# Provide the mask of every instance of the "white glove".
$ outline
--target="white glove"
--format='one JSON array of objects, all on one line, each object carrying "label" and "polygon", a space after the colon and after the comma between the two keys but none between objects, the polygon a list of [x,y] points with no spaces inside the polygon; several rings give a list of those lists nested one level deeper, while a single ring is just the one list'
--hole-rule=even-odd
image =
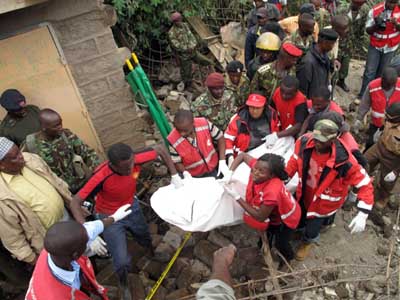
[{"label": "white glove", "polygon": [[357,198],[357,194],[355,193],[351,190],[348,194],[348,195],[346,200],[350,202],[356,202]]},{"label": "white glove", "polygon": [[234,160],[234,156],[232,154],[228,159],[228,168],[230,168]]},{"label": "white glove", "polygon": [[229,175],[229,172],[231,172],[228,167],[226,163],[225,159],[223,160],[219,160],[218,174],[217,175],[218,177],[221,173],[225,176],[224,177]]},{"label": "white glove", "polygon": [[232,188],[231,188],[227,185],[223,185],[224,190],[237,201],[238,200],[242,197]]},{"label": "white glove", "polygon": [[363,128],[363,124],[362,121],[361,121],[357,119],[356,119],[353,125],[354,130],[355,132],[359,132],[360,129]]},{"label": "white glove", "polygon": [[181,178],[178,173],[176,174],[171,176],[171,183],[176,187],[174,188],[178,189],[184,186],[183,181]]},{"label": "white glove", "polygon": [[189,172],[188,171],[184,171],[183,174],[184,179],[189,180],[193,178]]},{"label": "white glove", "polygon": [[393,171],[389,173],[384,177],[384,181],[387,182],[393,182],[395,181],[397,177],[395,173],[393,172],[395,171]]},{"label": "white glove", "polygon": [[274,145],[277,142],[278,138],[277,133],[275,132],[273,133],[272,133],[268,135],[264,138],[265,142],[266,147]]},{"label": "white glove", "polygon": [[373,137],[373,142],[376,143],[377,143],[383,131],[382,131],[378,129],[374,134]]},{"label": "white glove", "polygon": [[363,212],[359,211],[357,215],[354,217],[349,226],[350,230],[351,228],[351,234],[360,232],[364,231],[366,225],[366,221],[369,215]]},{"label": "white glove", "polygon": [[[132,212],[131,208],[131,204],[125,204],[119,208],[109,217],[112,217],[114,220],[114,222],[117,222],[123,219],[127,216]],[[137,201],[136,199],[135,201]]]},{"label": "white glove", "polygon": [[108,252],[106,246],[107,245],[105,241],[99,236],[97,236],[95,240],[89,245],[89,249],[94,253],[100,256],[106,256]]}]

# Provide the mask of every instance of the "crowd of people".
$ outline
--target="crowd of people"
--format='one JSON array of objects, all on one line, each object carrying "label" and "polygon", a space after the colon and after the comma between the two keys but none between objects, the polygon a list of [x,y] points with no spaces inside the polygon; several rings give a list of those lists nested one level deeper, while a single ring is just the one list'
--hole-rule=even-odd
[{"label": "crowd of people", "polygon": [[[184,186],[183,178],[215,177],[224,179],[226,193],[244,209],[243,221],[250,227],[266,234],[268,242],[281,252],[287,263],[294,259],[301,261],[309,256],[322,231],[332,225],[336,214],[345,203],[353,203],[358,212],[349,225],[352,233],[364,231],[369,213],[379,214],[386,206],[400,172],[400,81],[397,70],[390,65],[400,42],[400,8],[397,0],[387,0],[366,10],[365,0],[352,0],[347,4],[339,4],[334,0],[313,0],[302,5],[294,16],[285,17],[288,12],[285,2],[256,0],[248,16],[244,64],[236,60],[229,63],[224,73],[212,72],[205,80],[206,91],[192,102],[189,110],[179,110],[174,117],[173,129],[167,138],[169,146],[158,145],[135,151],[127,144],[117,143],[108,148],[106,161],[102,162],[96,152],[69,129],[63,127],[62,116],[52,109],[33,106],[17,89],[8,89],[1,94],[0,103],[7,113],[0,126],[0,235],[2,250],[21,262],[27,270],[33,272],[26,299],[90,299],[91,293],[107,300],[107,291],[96,281],[94,271],[87,256],[111,256],[124,300],[131,299],[128,277],[131,267],[131,257],[127,245],[127,233],[132,234],[149,256],[153,255],[152,239],[136,195],[136,184],[141,164],[161,158],[168,168],[175,189]],[[369,35],[370,41],[363,80],[358,97],[352,104],[360,107],[352,131],[367,127],[367,137],[361,147],[354,139],[342,108],[332,99],[335,83],[346,92],[350,92],[346,83],[351,55],[362,46],[363,35]],[[187,89],[192,85],[192,63],[215,66],[215,62],[200,53],[197,39],[179,12],[171,14],[172,27],[168,33],[170,44],[179,62],[182,79]],[[216,252],[212,279],[198,291],[198,299],[234,299],[228,268],[236,251],[233,245]],[[258,147],[272,147],[281,137],[295,139],[294,152],[287,163],[278,154],[268,153],[257,159],[246,153]],[[240,196],[229,184],[233,172],[243,162],[251,168],[245,197]],[[292,195],[284,184],[297,174],[299,178],[298,190]],[[296,249],[292,249],[293,232],[301,233],[301,245]],[[380,171],[374,187],[370,176],[379,165]],[[366,121],[365,115],[369,112],[370,120]]]}]

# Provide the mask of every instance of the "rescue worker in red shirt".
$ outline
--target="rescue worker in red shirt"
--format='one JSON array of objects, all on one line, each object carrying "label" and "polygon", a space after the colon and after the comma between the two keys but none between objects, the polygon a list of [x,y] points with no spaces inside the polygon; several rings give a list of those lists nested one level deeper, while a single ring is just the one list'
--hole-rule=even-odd
[{"label": "rescue worker in red shirt", "polygon": [[288,75],[282,81],[279,88],[275,90],[272,100],[272,104],[278,113],[278,117],[280,122],[280,127],[281,131],[276,134],[280,137],[291,136],[296,138],[301,129],[301,127],[308,114],[306,97],[298,90],[299,86],[299,82],[296,77]]},{"label": "rescue worker in red shirt", "polygon": [[313,133],[304,135],[296,141],[294,153],[287,164],[286,171],[291,179],[297,172],[299,176],[299,183],[296,193],[296,197],[302,207],[303,212],[301,225],[305,227],[303,241],[296,253],[296,259],[302,261],[308,256],[313,245],[318,240],[322,225],[341,208],[346,198],[350,186],[358,189],[357,197],[358,201],[357,206],[359,212],[349,225],[351,233],[360,232],[365,229],[366,221],[374,203],[372,182],[365,169],[361,167],[344,143],[338,139],[339,127],[331,120],[324,119],[316,122]]},{"label": "rescue worker in red shirt", "polygon": [[305,120],[300,131],[299,136],[300,136],[309,131],[312,131],[315,123],[319,118],[320,120],[320,115],[328,111],[335,111],[344,117],[344,113],[340,106],[330,98],[331,94],[327,87],[322,86],[315,90],[311,96],[311,100],[307,100],[307,104],[309,115]]},{"label": "rescue worker in red shirt", "polygon": [[139,244],[148,249],[149,253],[153,254],[152,242],[147,225],[139,204],[139,200],[135,197],[136,187],[136,180],[139,176],[141,164],[154,160],[160,156],[166,164],[172,176],[171,182],[177,187],[181,187],[183,183],[165,147],[160,145],[156,145],[151,149],[146,149],[139,153],[134,153],[130,146],[122,143],[117,143],[110,147],[107,154],[109,160],[100,165],[95,171],[93,175],[78,193],[73,197],[71,205],[71,211],[76,221],[83,224],[85,220],[81,207],[82,202],[89,197],[96,197],[95,213],[96,219],[102,219],[113,214],[120,206],[127,204],[132,204],[132,213],[126,218],[114,223],[103,231],[103,236],[109,252],[112,256],[114,269],[117,274],[124,299],[131,299],[127,274],[131,267],[131,257],[127,249],[127,240],[126,235],[127,231],[131,232]]},{"label": "rescue worker in red shirt", "polygon": [[226,145],[226,149],[225,154],[228,161],[228,167],[232,164],[234,158],[241,152],[246,152],[255,148],[264,143],[266,137],[279,130],[279,124],[276,111],[268,105],[266,103],[266,99],[263,95],[257,94],[250,94],[246,102],[246,105],[236,114],[232,117],[224,134]]},{"label": "rescue worker in red shirt", "polygon": [[[363,125],[363,119],[367,112],[371,109],[371,122],[368,129],[367,134],[368,135],[365,148],[366,150],[372,146],[377,140],[383,126],[384,117],[386,108],[392,104],[400,101],[400,79],[395,69],[391,67],[388,67],[384,69],[381,79],[380,77],[370,82],[363,96],[358,112],[357,119],[354,124],[354,128],[357,132]],[[374,139],[374,134],[375,136],[375,142]]]},{"label": "rescue worker in red shirt", "polygon": [[50,227],[45,236],[44,241],[44,250],[42,250],[35,267],[25,299],[28,300],[48,300],[52,299],[62,300],[66,299],[85,300],[93,299],[90,294],[97,295],[99,299],[108,300],[107,294],[107,290],[96,281],[94,270],[89,260],[85,255],[89,244],[94,241],[99,234],[107,227],[118,221],[123,219],[131,213],[130,203],[117,209],[115,213],[110,216],[103,219],[85,223],[83,225],[75,221],[59,222]]},{"label": "rescue worker in red shirt", "polygon": [[[174,119],[174,128],[167,138],[170,144],[169,149],[172,159],[178,171],[183,173],[184,177],[218,177],[221,173],[225,176],[230,173],[225,160],[225,141],[222,133],[216,126],[206,119],[201,117],[194,118],[192,112],[188,110],[178,110]],[[217,144],[218,150],[218,154],[215,148],[213,144]]]},{"label": "rescue worker in red shirt", "polygon": [[267,231],[267,235],[270,245],[275,237],[275,246],[282,254],[287,261],[294,259],[294,253],[290,244],[291,234],[299,223],[301,215],[301,208],[294,198],[286,188],[283,181],[289,179],[285,169],[285,161],[281,156],[270,153],[265,154],[258,159],[256,159],[245,153],[241,153],[235,160],[232,165],[231,169],[234,170],[244,161],[251,168],[251,172],[247,187],[245,200],[232,188],[227,183],[224,187],[227,193],[231,195],[245,210],[243,217],[244,222],[250,227],[262,231]]}]

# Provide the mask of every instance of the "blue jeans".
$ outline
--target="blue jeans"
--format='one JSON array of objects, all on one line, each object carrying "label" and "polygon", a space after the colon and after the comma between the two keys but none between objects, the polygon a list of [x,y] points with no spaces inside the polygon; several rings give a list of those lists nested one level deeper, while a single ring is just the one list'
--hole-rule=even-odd
[{"label": "blue jeans", "polygon": [[[125,218],[117,222],[106,228],[103,233],[104,240],[107,244],[107,248],[112,256],[114,269],[120,279],[124,277],[130,269],[131,265],[131,258],[127,248],[127,239],[126,234],[128,230],[140,245],[147,248],[150,247],[152,242],[148,227],[139,204],[139,199],[135,197],[132,207],[132,213]],[[98,214],[98,218],[104,218],[108,215]]]},{"label": "blue jeans", "polygon": [[382,72],[384,68],[388,65],[390,61],[393,57],[396,51],[385,53],[376,49],[374,46],[369,45],[365,69],[363,76],[362,86],[358,96],[360,99],[363,95],[369,83],[376,78],[381,77]]}]

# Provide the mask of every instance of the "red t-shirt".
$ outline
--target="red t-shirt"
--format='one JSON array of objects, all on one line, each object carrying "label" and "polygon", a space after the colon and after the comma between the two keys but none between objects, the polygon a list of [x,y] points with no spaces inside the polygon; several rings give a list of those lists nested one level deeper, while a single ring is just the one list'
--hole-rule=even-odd
[{"label": "red t-shirt", "polygon": [[140,171],[140,164],[142,164],[156,159],[158,155],[156,151],[152,150],[134,154],[134,167],[130,176],[123,176],[116,173],[110,168],[108,160],[102,164],[95,170],[94,174],[78,193],[78,194],[81,199],[85,199],[89,196],[96,196],[96,204],[95,209],[97,213],[112,215],[117,209],[123,205],[132,203],[136,190],[136,179],[138,178]]},{"label": "red t-shirt", "polygon": [[292,99],[286,101],[282,99],[280,91],[280,87],[275,90],[275,91],[272,99],[278,114],[281,125],[281,130],[285,130],[290,125],[294,126],[297,123],[302,123],[306,118],[308,114],[307,107],[306,97],[299,90],[296,94]]},{"label": "red t-shirt", "polygon": [[[269,217],[271,224],[276,225],[281,223],[280,215],[278,209],[279,202],[280,200],[283,182],[278,178],[273,178],[267,181],[257,184],[253,182],[252,175],[249,175],[249,181],[247,186],[246,195],[246,202],[247,202],[254,207],[259,207],[263,204],[267,206],[273,206],[274,208]],[[254,168],[254,167],[258,159],[254,159],[249,164],[250,168]]]},{"label": "red t-shirt", "polygon": [[307,210],[312,201],[316,190],[318,186],[319,180],[324,167],[325,167],[326,163],[330,156],[330,153],[318,154],[314,149],[313,151],[310,160],[306,185],[304,197],[304,203]]}]

